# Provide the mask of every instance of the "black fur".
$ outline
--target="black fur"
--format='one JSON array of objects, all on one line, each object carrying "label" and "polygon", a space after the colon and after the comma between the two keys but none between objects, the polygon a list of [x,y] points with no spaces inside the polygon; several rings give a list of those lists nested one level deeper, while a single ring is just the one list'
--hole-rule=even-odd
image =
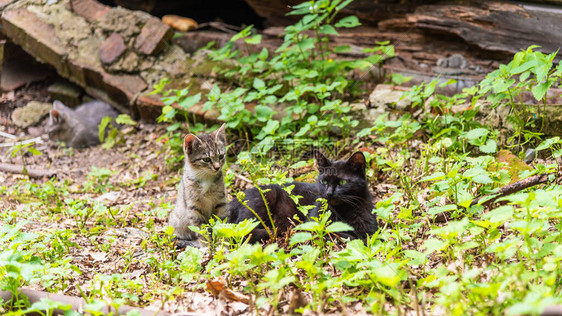
[{"label": "black fur", "polygon": [[[286,186],[294,185],[291,195],[303,197],[299,200],[299,205],[315,205],[316,207],[309,212],[309,217],[317,217],[320,203],[315,201],[319,198],[325,198],[328,202],[328,207],[332,214],[331,221],[343,221],[353,227],[353,231],[339,233],[339,235],[353,239],[359,238],[365,239],[367,235],[373,234],[378,229],[376,217],[372,212],[373,208],[372,197],[369,191],[365,175],[366,163],[362,152],[356,152],[347,160],[332,161],[323,156],[320,152],[314,152],[319,172],[316,183],[294,182]],[[268,185],[261,188],[268,191],[264,194],[272,213],[272,217],[279,233],[285,233],[292,225],[292,219],[296,214],[301,221],[307,221],[287,192],[280,185]],[[269,228],[271,224],[263,200],[256,187],[245,191],[247,204],[262,218]],[[238,223],[246,219],[255,217],[251,211],[237,200],[232,200],[227,207],[227,211],[230,215],[229,222]],[[261,224],[252,233],[250,242],[264,241],[269,239],[267,232]]]}]

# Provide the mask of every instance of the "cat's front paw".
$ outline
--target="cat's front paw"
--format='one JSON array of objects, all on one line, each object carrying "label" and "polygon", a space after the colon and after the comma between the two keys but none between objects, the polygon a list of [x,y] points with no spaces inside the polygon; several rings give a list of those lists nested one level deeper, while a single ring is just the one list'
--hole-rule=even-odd
[{"label": "cat's front paw", "polygon": [[195,240],[181,239],[176,237],[172,240],[176,243],[175,244],[176,249],[181,250],[182,250],[189,246],[191,247],[198,248],[202,248],[203,246],[200,242],[200,241],[196,239]]}]

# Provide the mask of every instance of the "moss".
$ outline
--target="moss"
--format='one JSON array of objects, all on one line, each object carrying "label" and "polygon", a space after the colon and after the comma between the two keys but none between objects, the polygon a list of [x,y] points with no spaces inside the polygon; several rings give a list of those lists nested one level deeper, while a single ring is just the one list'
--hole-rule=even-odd
[{"label": "moss", "polygon": [[508,150],[500,150],[496,155],[497,160],[500,165],[499,168],[506,170],[509,174],[511,178],[511,183],[515,182],[520,180],[519,175],[522,171],[530,171],[534,169],[528,165]]}]

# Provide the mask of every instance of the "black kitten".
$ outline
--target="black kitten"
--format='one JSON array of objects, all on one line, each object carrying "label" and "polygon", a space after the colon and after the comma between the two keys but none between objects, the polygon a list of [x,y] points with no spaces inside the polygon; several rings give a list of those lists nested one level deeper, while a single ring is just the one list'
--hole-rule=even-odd
[{"label": "black kitten", "polygon": [[[330,220],[335,221],[341,221],[350,225],[355,230],[339,233],[339,235],[353,239],[359,238],[365,239],[367,235],[373,234],[378,229],[376,217],[372,212],[373,208],[372,197],[368,189],[365,173],[366,162],[364,156],[361,152],[356,152],[347,160],[332,161],[328,159],[316,150],[314,154],[319,172],[316,183],[293,182],[285,186],[295,185],[290,194],[303,197],[299,200],[299,205],[315,205],[316,207],[309,212],[309,217],[317,217],[320,203],[315,201],[319,198],[327,199],[329,209],[332,214]],[[292,224],[292,219],[296,214],[302,222],[307,220],[281,185],[268,185],[260,188],[268,190],[265,195],[274,222],[279,233],[286,232]],[[247,203],[261,218],[269,228],[271,225],[264,202],[259,192],[255,187],[244,192]],[[229,222],[238,223],[246,219],[255,218],[254,214],[237,200],[233,200],[228,204]],[[252,231],[251,242],[264,241],[269,238],[266,230],[261,224]]]}]

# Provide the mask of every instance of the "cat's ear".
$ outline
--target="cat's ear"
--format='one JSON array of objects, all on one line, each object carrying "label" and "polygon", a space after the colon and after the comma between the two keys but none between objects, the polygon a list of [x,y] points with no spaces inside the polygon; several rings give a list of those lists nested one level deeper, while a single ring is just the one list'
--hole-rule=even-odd
[{"label": "cat's ear", "polygon": [[313,151],[313,155],[316,162],[317,168],[319,170],[320,170],[327,167],[331,165],[331,164],[330,160],[323,155],[318,149],[314,149]]},{"label": "cat's ear", "polygon": [[198,137],[193,134],[189,134],[185,136],[184,141],[183,148],[185,153],[188,155],[192,153],[194,149],[197,144],[201,143],[201,141]]},{"label": "cat's ear", "polygon": [[50,121],[54,124],[58,124],[61,123],[63,118],[62,117],[59,111],[55,109],[52,109],[49,113],[49,117]]},{"label": "cat's ear", "polygon": [[225,123],[223,123],[218,129],[211,133],[211,136],[216,140],[220,140],[224,142],[226,142],[225,129]]},{"label": "cat's ear", "polygon": [[363,152],[359,151],[357,151],[347,160],[346,165],[350,165],[358,170],[360,170],[364,172],[366,167],[366,161]]},{"label": "cat's ear", "polygon": [[70,109],[60,101],[59,100],[55,100],[53,103],[53,109],[59,111],[64,111]]}]

